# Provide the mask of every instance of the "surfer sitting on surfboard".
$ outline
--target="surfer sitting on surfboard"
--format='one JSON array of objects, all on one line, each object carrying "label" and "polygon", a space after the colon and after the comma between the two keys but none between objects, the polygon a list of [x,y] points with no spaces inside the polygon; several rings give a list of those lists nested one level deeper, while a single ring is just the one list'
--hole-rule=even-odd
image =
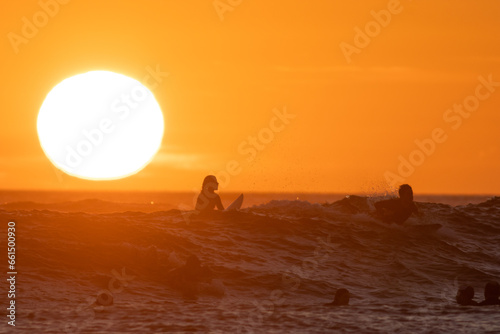
[{"label": "surfer sitting on surfboard", "polygon": [[413,212],[414,213],[418,214],[418,209],[413,200],[413,192],[411,186],[407,184],[404,184],[399,187],[399,198],[397,198],[380,201],[374,204],[378,215],[385,222],[401,224],[407,220]]},{"label": "surfer sitting on surfboard", "polygon": [[195,210],[199,213],[205,213],[213,211],[216,206],[218,210],[224,210],[221,200],[219,195],[215,193],[215,190],[218,190],[219,183],[214,175],[209,175],[205,177],[202,185],[202,189],[197,199],[196,206]]}]

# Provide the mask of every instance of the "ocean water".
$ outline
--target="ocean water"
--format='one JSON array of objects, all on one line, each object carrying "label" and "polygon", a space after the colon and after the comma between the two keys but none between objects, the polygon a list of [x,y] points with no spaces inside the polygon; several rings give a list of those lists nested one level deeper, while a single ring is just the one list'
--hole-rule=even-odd
[{"label": "ocean water", "polygon": [[[0,328],[3,333],[328,333],[500,333],[500,306],[464,307],[455,304],[456,291],[461,284],[473,285],[476,301],[482,300],[484,284],[489,280],[500,280],[500,198],[484,196],[417,196],[416,200],[423,215],[410,218],[404,227],[377,222],[366,210],[353,210],[340,204],[328,205],[343,198],[340,194],[248,194],[242,211],[201,217],[192,214],[193,194],[144,193],[62,193],[4,192],[0,194],[0,249],[7,254],[7,222],[16,222],[16,328],[8,327],[5,315]],[[190,254],[195,254],[214,274],[213,282],[200,284],[196,297],[187,297],[164,282],[166,273],[184,263]],[[338,288],[347,288],[351,294],[350,306],[327,307]],[[115,304],[109,306],[97,306],[93,304],[100,293],[112,296]],[[418,225],[439,223],[444,227],[434,232],[422,230]],[[2,278],[2,306],[5,314],[8,286]],[[226,207],[237,194],[220,194]],[[371,197],[367,199],[369,208],[380,197]],[[3,277],[8,270],[6,258]]]}]

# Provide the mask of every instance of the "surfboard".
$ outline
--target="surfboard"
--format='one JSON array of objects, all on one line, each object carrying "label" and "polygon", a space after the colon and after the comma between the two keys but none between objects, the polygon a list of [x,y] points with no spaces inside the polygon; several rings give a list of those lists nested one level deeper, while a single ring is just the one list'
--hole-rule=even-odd
[{"label": "surfboard", "polygon": [[241,207],[243,202],[244,196],[242,193],[234,202],[225,209],[225,211],[232,211],[239,210]]}]

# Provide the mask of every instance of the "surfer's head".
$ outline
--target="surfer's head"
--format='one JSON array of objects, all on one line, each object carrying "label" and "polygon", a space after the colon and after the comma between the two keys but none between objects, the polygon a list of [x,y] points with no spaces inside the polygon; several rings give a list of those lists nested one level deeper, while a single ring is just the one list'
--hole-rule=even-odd
[{"label": "surfer's head", "polygon": [[218,184],[216,177],[213,175],[209,175],[205,177],[202,185],[202,189],[205,190],[213,191],[218,190]]},{"label": "surfer's head", "polygon": [[399,187],[399,195],[401,199],[405,201],[412,202],[413,200],[413,191],[410,185],[406,184],[404,184]]},{"label": "surfer's head", "polygon": [[340,288],[342,289],[338,289],[335,295],[334,300],[332,304],[340,306],[341,305],[347,305],[349,304],[350,294],[348,290],[344,288]]},{"label": "surfer's head", "polygon": [[462,286],[457,290],[456,300],[459,305],[466,305],[471,302],[474,296],[474,290],[472,286]]},{"label": "surfer's head", "polygon": [[500,294],[500,286],[498,282],[494,281],[490,281],[486,283],[484,291],[484,296],[486,300],[494,300],[499,298]]},{"label": "surfer's head", "polygon": [[96,299],[96,305],[103,306],[108,306],[113,305],[113,295],[106,290],[106,291],[99,293]]}]

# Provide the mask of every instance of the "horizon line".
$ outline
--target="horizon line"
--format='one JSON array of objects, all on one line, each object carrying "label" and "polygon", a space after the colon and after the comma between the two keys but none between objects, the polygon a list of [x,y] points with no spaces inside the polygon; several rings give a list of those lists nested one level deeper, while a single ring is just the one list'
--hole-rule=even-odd
[{"label": "horizon line", "polygon": [[[83,193],[99,192],[106,193],[161,193],[182,194],[195,193],[191,190],[123,190],[103,189],[99,190],[81,189],[72,189],[68,190],[62,189],[0,189],[0,192],[45,192],[74,193],[78,192]],[[380,192],[357,192],[335,191],[328,192],[322,191],[260,191],[236,190],[224,191],[223,192],[231,194],[239,193],[248,194],[286,194],[290,195],[294,194],[313,195],[343,195],[347,196],[352,195],[360,195],[367,196],[381,194]],[[442,192],[444,193],[432,192],[414,193],[414,196],[476,196],[493,197],[500,196],[500,193],[495,194],[491,193],[450,193]],[[390,193],[390,191],[386,191],[385,193]]]}]

